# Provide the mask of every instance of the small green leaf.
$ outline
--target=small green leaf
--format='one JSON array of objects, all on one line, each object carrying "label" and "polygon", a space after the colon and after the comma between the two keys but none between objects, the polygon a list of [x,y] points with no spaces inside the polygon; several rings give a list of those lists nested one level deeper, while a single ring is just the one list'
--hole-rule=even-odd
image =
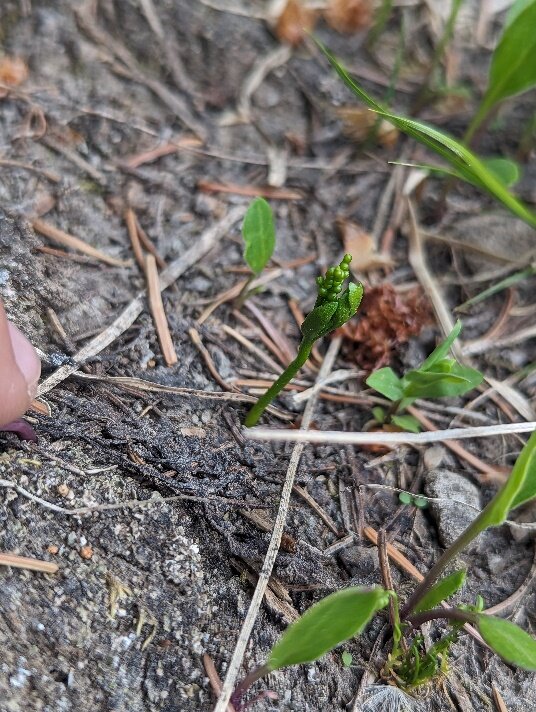
[{"label": "small green leaf", "polygon": [[249,206],[243,221],[242,232],[245,245],[244,258],[251,269],[256,274],[262,272],[272,255],[275,245],[275,228],[272,211],[267,201],[260,197],[254,200]]},{"label": "small green leaf", "polygon": [[490,526],[500,526],[507,518],[510,510],[536,497],[536,432],[534,432],[525,445],[517,459],[509,478],[505,484],[482,511],[478,518],[480,522],[480,532]]},{"label": "small green leaf", "polygon": [[407,492],[400,492],[398,496],[400,502],[405,505],[408,505],[413,503],[413,497],[411,493]]},{"label": "small green leaf", "polygon": [[385,409],[379,406],[377,406],[372,408],[372,414],[377,423],[382,424],[384,423],[386,415],[385,410]]},{"label": "small green leaf", "polygon": [[423,509],[427,508],[429,503],[427,498],[420,496],[415,496],[413,502],[415,507],[420,508],[418,509]]},{"label": "small green leaf", "polygon": [[329,328],[330,323],[333,316],[337,310],[338,306],[338,301],[328,302],[316,307],[310,312],[304,320],[301,326],[301,331],[304,338],[308,340],[314,341],[324,335]]},{"label": "small green leaf", "polygon": [[282,668],[289,665],[313,662],[338,645],[361,632],[376,612],[385,607],[389,601],[390,594],[382,588],[367,589],[351,587],[334,593],[314,605],[289,627],[271,650],[266,664],[270,671]]},{"label": "small green leaf", "polygon": [[516,162],[500,157],[493,157],[484,159],[483,160],[484,165],[507,187],[513,187],[520,179],[521,174],[520,167]]},{"label": "small green leaf", "polygon": [[513,623],[498,617],[481,614],[478,618],[478,630],[488,645],[507,662],[526,670],[532,671],[536,670],[536,640],[523,630]]},{"label": "small green leaf", "polygon": [[451,574],[446,576],[437,582],[423,597],[414,609],[417,613],[435,608],[441,603],[458,591],[462,586],[466,579],[466,570],[458,570]]},{"label": "small green leaf", "polygon": [[403,396],[402,381],[390,367],[384,367],[372,373],[366,380],[366,384],[392,401],[402,400]]},{"label": "small green leaf", "polygon": [[503,99],[519,94],[528,90],[536,84],[536,0],[532,0],[526,7],[517,13],[507,25],[493,55],[490,69],[488,87],[477,115],[486,115],[493,106]]},{"label": "small green leaf", "polygon": [[405,414],[403,415],[395,415],[391,416],[392,423],[398,426],[403,430],[408,432],[419,433],[421,429],[421,426],[418,420],[414,416]]},{"label": "small green leaf", "polygon": [[420,369],[408,372],[403,379],[403,387],[404,397],[413,398],[430,398],[451,397],[464,394],[479,385],[483,380],[483,375],[478,371],[469,367],[462,366],[454,361],[445,359],[434,364],[431,368],[439,371],[429,370],[424,371]]},{"label": "small green leaf", "polygon": [[349,667],[351,666],[353,661],[353,657],[351,653],[347,652],[343,652],[341,658],[342,658],[342,662],[345,667]]},{"label": "small green leaf", "polygon": [[452,330],[445,340],[437,346],[418,369],[419,371],[423,371],[427,370],[437,362],[445,358],[454,342],[459,335],[462,329],[462,323],[458,319]]}]

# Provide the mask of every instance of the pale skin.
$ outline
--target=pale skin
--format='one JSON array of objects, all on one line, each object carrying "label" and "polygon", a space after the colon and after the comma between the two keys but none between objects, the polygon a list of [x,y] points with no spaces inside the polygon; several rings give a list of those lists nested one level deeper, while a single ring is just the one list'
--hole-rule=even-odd
[{"label": "pale skin", "polygon": [[21,416],[27,410],[35,396],[41,369],[40,361],[32,345],[19,329],[7,320],[3,305],[0,299],[0,428],[12,422]]}]

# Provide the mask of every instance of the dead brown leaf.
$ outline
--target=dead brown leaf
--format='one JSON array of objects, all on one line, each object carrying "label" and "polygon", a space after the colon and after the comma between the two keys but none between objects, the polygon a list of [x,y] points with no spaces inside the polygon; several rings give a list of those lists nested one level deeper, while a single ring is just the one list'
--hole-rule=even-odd
[{"label": "dead brown leaf", "polygon": [[341,33],[353,33],[369,27],[372,21],[373,13],[373,4],[372,0],[330,0],[328,7],[324,13],[325,20],[332,28]]},{"label": "dead brown leaf", "polygon": [[0,58],[0,82],[10,86],[17,86],[26,80],[29,73],[27,65],[21,58],[15,57],[4,56]]},{"label": "dead brown leaf", "polygon": [[373,238],[356,223],[347,220],[343,218],[338,218],[337,224],[342,236],[345,252],[352,256],[352,261],[350,266],[353,273],[356,274],[378,269],[388,269],[393,266],[393,262],[390,257],[377,252]]},{"label": "dead brown leaf", "polygon": [[343,130],[344,134],[354,141],[360,143],[366,141],[369,137],[374,128],[376,141],[381,145],[387,148],[392,148],[396,145],[399,135],[398,129],[386,120],[378,118],[377,114],[365,107],[347,106],[343,106],[336,109],[336,113],[343,123]]},{"label": "dead brown leaf", "polygon": [[317,12],[306,7],[298,0],[288,0],[287,4],[278,19],[275,28],[276,35],[282,42],[286,42],[292,46],[297,46],[302,42],[307,32],[310,32],[314,27],[317,17]]},{"label": "dead brown leaf", "polygon": [[371,371],[390,363],[399,346],[420,333],[422,329],[431,319],[430,309],[426,298],[418,288],[401,296],[390,283],[383,283],[379,285],[365,290],[362,304],[359,310],[359,318],[344,325],[339,331],[348,341],[345,351],[360,367]]}]

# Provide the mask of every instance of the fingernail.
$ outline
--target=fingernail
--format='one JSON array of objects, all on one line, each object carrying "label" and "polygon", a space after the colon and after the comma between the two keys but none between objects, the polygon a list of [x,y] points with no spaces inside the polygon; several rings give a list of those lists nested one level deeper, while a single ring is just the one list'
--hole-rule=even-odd
[{"label": "fingernail", "polygon": [[37,387],[41,371],[41,363],[32,345],[13,323],[8,323],[8,329],[15,358],[17,365],[27,384],[29,397],[33,400],[37,391]]}]

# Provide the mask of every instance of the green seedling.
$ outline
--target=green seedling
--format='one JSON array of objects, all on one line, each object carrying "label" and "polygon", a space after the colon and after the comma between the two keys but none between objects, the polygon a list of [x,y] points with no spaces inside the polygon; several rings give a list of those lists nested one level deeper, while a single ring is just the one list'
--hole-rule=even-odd
[{"label": "green seedling", "polygon": [[318,295],[313,309],[304,320],[301,326],[302,338],[296,358],[279,377],[269,389],[261,396],[248,413],[244,422],[247,427],[255,426],[265,409],[297,373],[306,362],[316,341],[346,323],[356,312],[361,302],[363,294],[363,286],[359,283],[349,282],[346,289],[342,291],[343,286],[349,275],[349,265],[352,256],[346,253],[339,265],[328,269],[325,276],[317,277],[317,289]]},{"label": "green seedling", "polygon": [[381,424],[388,422],[410,432],[419,432],[420,424],[413,416],[400,413],[418,398],[432,398],[451,397],[461,395],[478,386],[483,381],[483,375],[477,370],[462,365],[452,358],[448,358],[447,355],[453,343],[463,329],[459,320],[449,335],[428,357],[418,368],[408,372],[401,378],[388,366],[372,373],[366,380],[366,384],[392,401],[392,406],[387,412],[380,408],[373,408],[374,418]]},{"label": "green seedling", "polygon": [[[419,121],[393,113],[367,93],[349,74],[343,66],[327,48],[317,41],[319,47],[347,87],[372,110],[395,126],[401,131],[424,145],[447,162],[449,169],[436,166],[425,166],[425,168],[450,173],[488,193],[505,206],[510,211],[533,227],[536,227],[536,215],[514,195],[507,188],[502,177],[497,177],[497,171],[489,168],[483,160],[477,156],[461,142],[434,127]],[[518,24],[527,12],[534,12],[531,6],[536,6],[536,0],[514,21]],[[536,34],[533,30],[535,22],[528,26],[533,36],[529,45],[534,46]],[[526,70],[536,74],[536,61],[532,61],[531,70]],[[519,56],[526,63],[526,53],[520,50]]]},{"label": "green seedling", "polygon": [[[466,580],[467,572],[461,569],[444,576],[445,571],[460,553],[485,529],[503,524],[512,510],[536,498],[536,431],[531,436],[520,454],[506,483],[462,534],[443,554],[401,607],[396,592],[377,587],[369,589],[353,587],[335,592],[313,606],[286,630],[269,654],[266,663],[255,670],[236,688],[231,701],[237,710],[244,710],[243,696],[251,684],[268,673],[288,666],[313,662],[345,641],[361,633],[377,613],[389,605],[394,644],[383,669],[383,675],[403,689],[410,689],[426,683],[437,675],[448,671],[448,652],[466,623],[475,626],[486,643],[506,662],[529,671],[536,671],[536,639],[511,622],[486,613],[482,597],[478,595],[473,605],[446,606],[444,602],[460,590]],[[426,621],[446,620],[449,629],[432,647],[426,650],[419,629]]]},{"label": "green seedling", "polygon": [[245,215],[242,227],[242,234],[244,242],[244,258],[252,273],[237,298],[237,305],[241,306],[244,302],[255,290],[250,289],[251,282],[261,274],[271,258],[275,247],[275,228],[272,210],[267,201],[260,197],[252,201]]},{"label": "green seedling", "polygon": [[500,102],[508,98],[526,92],[536,85],[536,0],[517,0],[510,10],[502,36],[493,54],[490,67],[487,89],[480,105],[465,135],[465,142],[469,143],[477,130]]}]

